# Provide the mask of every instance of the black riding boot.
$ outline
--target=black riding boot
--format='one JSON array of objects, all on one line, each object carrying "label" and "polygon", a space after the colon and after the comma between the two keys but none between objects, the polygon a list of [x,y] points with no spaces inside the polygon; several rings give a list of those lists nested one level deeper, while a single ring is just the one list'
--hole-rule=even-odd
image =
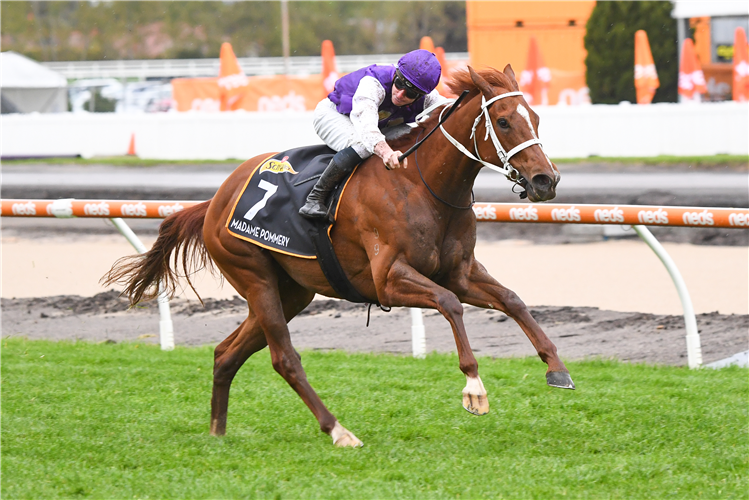
[{"label": "black riding boot", "polygon": [[348,147],[336,153],[306,199],[306,204],[299,209],[299,214],[309,219],[322,218],[327,217],[328,208],[326,205],[326,201],[331,192],[340,181],[356,167],[362,160],[352,147]]}]

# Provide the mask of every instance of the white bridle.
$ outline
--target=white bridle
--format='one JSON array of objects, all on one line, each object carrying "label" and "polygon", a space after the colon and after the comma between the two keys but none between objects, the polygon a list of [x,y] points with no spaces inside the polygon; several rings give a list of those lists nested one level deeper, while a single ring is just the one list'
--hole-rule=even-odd
[{"label": "white bridle", "polygon": [[[481,111],[474,121],[470,138],[474,140],[475,156],[459,142],[454,138],[440,125],[441,130],[446,139],[450,142],[460,151],[468,157],[495,171],[504,175],[513,182],[519,182],[520,174],[510,163],[510,159],[520,151],[537,144],[543,149],[541,142],[536,136],[535,132],[531,129],[534,138],[517,145],[508,152],[504,149],[499,140],[492,124],[488,108],[493,102],[504,98],[524,95],[519,90],[498,95],[487,101],[482,94],[482,100]],[[478,149],[476,130],[484,114],[486,132],[484,140],[485,142],[490,136],[503,166],[494,165],[481,159]],[[444,102],[423,112],[417,117],[417,121],[427,116],[432,109],[444,104]],[[449,107],[445,106],[440,115],[440,119],[447,108]]]}]

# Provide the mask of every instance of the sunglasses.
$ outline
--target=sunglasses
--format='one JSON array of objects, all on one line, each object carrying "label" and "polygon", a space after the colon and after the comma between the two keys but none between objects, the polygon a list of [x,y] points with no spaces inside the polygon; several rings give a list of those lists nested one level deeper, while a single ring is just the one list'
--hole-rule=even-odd
[{"label": "sunglasses", "polygon": [[395,87],[399,90],[404,90],[407,98],[411,99],[415,99],[426,94],[417,88],[403,76],[400,70],[396,70],[396,75],[394,81]]}]

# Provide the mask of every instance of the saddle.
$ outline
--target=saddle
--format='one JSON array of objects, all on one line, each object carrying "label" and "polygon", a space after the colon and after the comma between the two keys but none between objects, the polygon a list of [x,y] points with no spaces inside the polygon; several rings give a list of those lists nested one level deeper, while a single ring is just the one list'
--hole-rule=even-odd
[{"label": "saddle", "polygon": [[249,176],[227,219],[226,228],[231,235],[269,250],[305,259],[318,259],[324,274],[335,291],[341,296],[352,302],[372,303],[356,290],[346,276],[335,254],[330,237],[330,229],[337,215],[339,201],[352,174],[343,179],[333,192],[329,201],[329,220],[310,220],[298,215],[298,209],[305,204],[307,196],[335,153],[329,146],[319,145],[292,149],[274,155],[261,162]]}]

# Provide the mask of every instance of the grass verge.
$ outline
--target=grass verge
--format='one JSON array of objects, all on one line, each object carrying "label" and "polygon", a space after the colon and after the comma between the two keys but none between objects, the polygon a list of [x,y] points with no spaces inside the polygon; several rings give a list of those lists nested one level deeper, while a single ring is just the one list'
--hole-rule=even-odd
[{"label": "grass verge", "polygon": [[2,340],[2,498],[530,498],[747,498],[749,455],[747,424],[749,380],[745,369],[702,370],[596,361],[568,363],[578,391],[557,390],[545,386],[543,364],[537,359],[480,359],[480,371],[493,408],[487,416],[475,417],[462,410],[460,392],[464,384],[455,355],[430,355],[424,360],[386,355],[302,352],[303,362],[311,382],[338,419],[366,443],[363,449],[336,449],[295,393],[272,369],[267,349],[253,356],[238,374],[232,389],[227,437],[218,439],[208,435],[212,358],[211,348],[181,348],[164,353],[155,346],[132,344],[59,343],[11,338]]},{"label": "grass verge", "polygon": [[602,164],[659,165],[665,166],[684,165],[689,165],[697,167],[720,167],[727,166],[734,167],[749,166],[749,156],[743,155],[735,155],[719,154],[721,155],[703,156],[677,156],[663,155],[647,157],[601,157],[595,156],[584,158],[574,158],[552,159],[555,163],[564,164],[575,164],[584,163],[589,164],[598,163]]}]

